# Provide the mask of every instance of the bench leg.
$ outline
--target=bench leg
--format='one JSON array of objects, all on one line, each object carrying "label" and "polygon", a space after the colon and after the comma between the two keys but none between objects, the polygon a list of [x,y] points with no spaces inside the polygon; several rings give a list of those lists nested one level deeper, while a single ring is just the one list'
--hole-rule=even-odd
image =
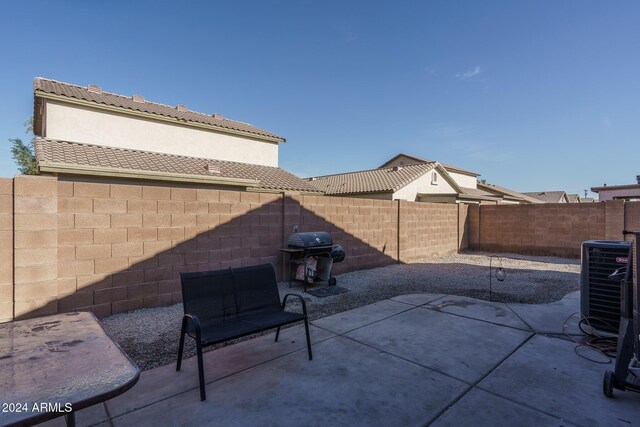
[{"label": "bench leg", "polygon": [[279,341],[278,340],[281,327],[277,327],[275,338],[275,342]]},{"label": "bench leg", "polygon": [[204,377],[203,368],[203,364],[202,345],[200,339],[197,342],[197,350],[198,366],[199,382],[201,401],[206,400],[206,395]]},{"label": "bench leg", "polygon": [[180,371],[183,353],[184,345],[184,340],[186,333],[187,322],[187,318],[184,318],[182,322],[180,339],[179,344],[177,363],[176,367],[176,371]]},{"label": "bench leg", "polygon": [[305,317],[304,321],[305,327],[306,337],[308,352],[309,360],[311,360],[313,359],[312,354],[310,338],[308,322],[308,321]]}]

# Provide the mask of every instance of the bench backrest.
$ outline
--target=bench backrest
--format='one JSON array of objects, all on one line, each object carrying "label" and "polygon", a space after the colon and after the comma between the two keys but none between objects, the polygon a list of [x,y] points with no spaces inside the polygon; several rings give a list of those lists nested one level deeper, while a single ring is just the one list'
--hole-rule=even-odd
[{"label": "bench backrest", "polygon": [[280,302],[275,270],[272,264],[261,265],[221,270],[180,274],[182,289],[184,312],[196,315],[204,327],[223,323],[227,320],[235,318],[239,315],[255,314],[282,310]]}]

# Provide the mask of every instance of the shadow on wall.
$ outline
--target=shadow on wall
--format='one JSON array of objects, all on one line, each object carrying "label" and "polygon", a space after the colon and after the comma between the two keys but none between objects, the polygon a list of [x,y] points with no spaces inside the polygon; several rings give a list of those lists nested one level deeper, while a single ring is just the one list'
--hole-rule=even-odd
[{"label": "shadow on wall", "polygon": [[[161,214],[145,212],[145,227],[120,227],[100,229],[85,229],[86,236],[72,245],[67,244],[58,246],[58,288],[64,287],[65,282],[75,283],[75,292],[64,294],[42,307],[16,317],[16,320],[43,315],[78,310],[88,310],[100,317],[141,308],[163,306],[181,302],[180,272],[202,271],[251,265],[269,262],[275,264],[279,279],[288,279],[285,266],[286,257],[277,250],[286,245],[286,240],[296,223],[301,231],[326,231],[332,234],[333,240],[345,247],[346,259],[333,268],[336,275],[343,272],[382,266],[398,261],[397,217],[388,212],[364,215],[359,213],[359,207],[313,204],[307,209],[295,198],[278,195],[263,195],[247,193],[256,198],[256,203],[228,204],[203,202],[193,206],[194,211],[187,215],[177,202],[174,211]],[[350,227],[349,232],[325,218],[333,219]],[[269,199],[265,204],[257,201]],[[375,223],[365,221],[375,219]]]}]

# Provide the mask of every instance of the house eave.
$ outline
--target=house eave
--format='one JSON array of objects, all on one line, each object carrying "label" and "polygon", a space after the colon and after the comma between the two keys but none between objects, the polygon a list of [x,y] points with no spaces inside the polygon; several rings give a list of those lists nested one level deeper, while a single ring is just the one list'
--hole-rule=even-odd
[{"label": "house eave", "polygon": [[211,131],[234,135],[235,136],[241,136],[266,142],[275,143],[286,142],[286,138],[279,138],[261,135],[222,127],[218,126],[183,120],[176,118],[138,111],[128,109],[109,105],[99,104],[89,101],[72,98],[66,96],[53,94],[40,91],[36,91],[33,95],[37,98],[56,101],[69,104],[77,105],[89,108],[148,119],[158,121],[171,123],[177,125],[204,129]]},{"label": "house eave", "polygon": [[223,185],[250,188],[259,186],[260,182],[257,180],[222,177],[213,177],[197,175],[171,173],[163,172],[128,169],[89,166],[50,162],[44,162],[40,161],[38,167],[40,172],[64,174],[110,177],[165,181],[200,183],[215,185]]}]

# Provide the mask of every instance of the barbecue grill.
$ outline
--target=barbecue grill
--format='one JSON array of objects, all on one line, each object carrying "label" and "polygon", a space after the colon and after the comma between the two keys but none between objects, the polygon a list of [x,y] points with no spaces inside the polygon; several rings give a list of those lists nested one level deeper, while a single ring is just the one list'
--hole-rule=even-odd
[{"label": "barbecue grill", "polygon": [[[279,250],[289,255],[289,282],[290,287],[294,281],[304,283],[304,289],[306,293],[308,284],[318,282],[326,282],[330,285],[335,285],[337,282],[331,273],[333,263],[344,261],[345,255],[345,251],[341,245],[334,245],[332,237],[328,232],[319,231],[317,232],[295,232],[288,237],[287,243],[287,247]],[[301,278],[297,278],[294,269],[297,271],[302,266],[304,273]],[[309,268],[308,266],[313,264],[314,260],[316,264],[316,269]]]}]

